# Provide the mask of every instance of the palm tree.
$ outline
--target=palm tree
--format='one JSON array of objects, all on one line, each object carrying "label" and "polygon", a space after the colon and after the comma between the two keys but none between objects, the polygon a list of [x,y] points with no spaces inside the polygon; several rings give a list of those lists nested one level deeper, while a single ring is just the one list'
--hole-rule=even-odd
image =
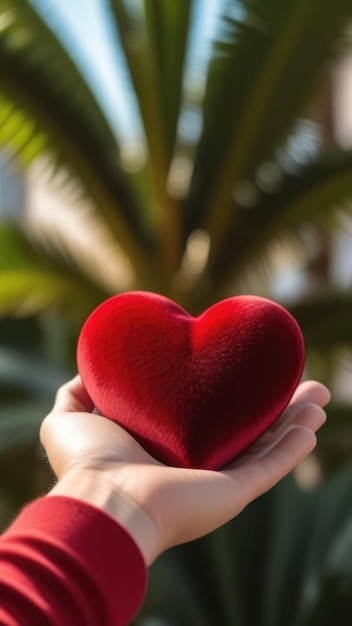
[{"label": "palm tree", "polygon": [[[116,249],[124,252],[132,269],[130,288],[153,290],[173,298],[195,315],[220,298],[252,290],[272,296],[273,267],[285,250],[304,267],[313,268],[311,248],[321,229],[338,230],[340,214],[349,217],[352,186],[352,152],[322,140],[332,67],[348,44],[346,28],[352,16],[352,4],[347,0],[335,0],[333,5],[315,0],[225,0],[221,5],[211,52],[201,69],[205,90],[189,83],[194,65],[193,29],[202,7],[201,0],[146,0],[138,2],[107,0],[104,4],[115,40],[113,52],[125,61],[128,89],[136,104],[146,159],[133,172],[124,159],[124,147],[95,93],[71,56],[32,3],[26,0],[0,0],[0,140],[27,168],[45,158],[54,176],[59,171],[88,203],[96,221],[105,228]],[[156,590],[162,588],[172,610],[167,624],[298,624],[325,624],[352,603],[352,593],[345,593],[342,581],[350,581],[351,571],[346,555],[352,544],[347,520],[352,508],[347,496],[352,474],[349,468],[308,497],[289,479],[255,504],[236,521],[208,539],[167,554],[152,572],[149,612],[165,615],[167,610]],[[5,473],[1,489],[10,498],[11,490],[17,493],[16,505],[27,496],[16,481],[14,448],[35,441],[39,416],[57,383],[69,370],[79,327],[91,310],[105,298],[124,289],[117,279],[112,287],[100,280],[89,257],[83,264],[62,239],[36,235],[21,226],[2,225],[0,229],[0,312],[4,318],[0,331],[7,361],[13,363],[12,379],[0,366],[0,384],[7,396],[0,414]],[[309,373],[332,377],[336,354],[345,354],[352,340],[352,299],[349,290],[322,281],[313,293],[300,295],[288,305],[302,326],[307,348]],[[325,431],[320,448],[325,467],[335,467],[350,459],[351,408],[340,404],[331,410],[334,424]],[[52,356],[58,345],[67,347],[59,366]],[[27,464],[37,464],[34,443],[27,451]],[[252,584],[259,602],[251,602]],[[10,317],[22,317],[25,321],[13,323]]]}]

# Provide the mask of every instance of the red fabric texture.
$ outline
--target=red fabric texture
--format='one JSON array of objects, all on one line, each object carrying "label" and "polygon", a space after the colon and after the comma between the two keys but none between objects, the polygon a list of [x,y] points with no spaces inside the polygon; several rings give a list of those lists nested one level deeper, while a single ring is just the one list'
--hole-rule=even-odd
[{"label": "red fabric texture", "polygon": [[130,535],[108,515],[93,506],[72,498],[61,496],[52,496],[39,499],[27,506],[0,539],[0,625],[8,626],[127,626],[137,611],[144,596],[146,584],[146,570],[142,556]]},{"label": "red fabric texture", "polygon": [[304,363],[304,344],[302,334],[296,321],[284,308],[266,299],[250,296],[230,298],[215,305],[195,319],[175,303],[159,295],[143,292],[129,292],[109,299],[97,308],[87,320],[80,334],[77,351],[78,368],[87,391],[100,413],[118,423],[131,433],[152,456],[169,465],[215,469],[223,467],[252,443],[269,427],[285,408],[300,380]]}]

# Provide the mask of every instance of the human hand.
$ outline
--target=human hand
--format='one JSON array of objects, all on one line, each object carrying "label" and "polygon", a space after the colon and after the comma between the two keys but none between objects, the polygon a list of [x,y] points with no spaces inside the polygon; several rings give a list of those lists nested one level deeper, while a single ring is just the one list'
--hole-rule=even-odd
[{"label": "human hand", "polygon": [[241,512],[248,504],[273,486],[293,469],[316,445],[315,433],[327,418],[323,409],[330,397],[329,391],[322,385],[314,381],[302,383],[296,391],[289,405],[280,417],[262,436],[231,464],[220,471],[200,470],[169,467],[152,458],[127,432],[110,420],[92,413],[94,407],[82,384],[79,375],[59,389],[53,409],[42,424],[41,438],[51,464],[59,480],[48,495],[64,495],[78,498],[100,507],[109,513],[131,533],[149,566],[162,551],[169,547],[201,537],[227,522]]}]

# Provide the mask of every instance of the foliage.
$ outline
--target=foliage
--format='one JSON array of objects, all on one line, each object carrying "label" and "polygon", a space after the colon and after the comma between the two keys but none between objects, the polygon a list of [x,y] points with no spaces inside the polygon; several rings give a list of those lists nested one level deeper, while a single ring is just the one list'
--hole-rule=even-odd
[{"label": "foliage", "polygon": [[216,624],[250,626],[254,624],[261,626],[306,626],[325,625],[338,618],[341,624],[348,624],[351,607],[351,560],[352,538],[351,534],[352,504],[350,496],[352,481],[352,469],[349,464],[345,469],[314,492],[298,490],[291,476],[252,504],[239,516],[222,529],[190,545],[171,550],[158,561],[151,570],[150,605],[153,616],[163,616],[169,626],[179,626],[179,624],[212,626]]},{"label": "foliage", "polygon": [[[146,159],[138,165],[126,162],[124,140],[116,133],[88,81],[65,46],[29,0],[0,0],[0,141],[27,169],[44,157],[54,173],[65,173],[67,184],[73,183],[101,225],[108,231],[115,249],[125,253],[132,268],[130,288],[153,290],[172,297],[194,314],[221,298],[254,289],[270,297],[278,244],[299,262],[307,280],[321,285],[288,305],[302,326],[307,346],[307,373],[332,382],[336,360],[350,348],[352,338],[351,291],[331,282],[329,272],[313,275],[322,255],[321,231],[331,237],[351,215],[352,153],[333,145],[325,117],[331,106],[331,74],[334,64],[349,43],[345,33],[352,15],[350,0],[335,0],[334,4],[311,0],[224,0],[220,5],[210,57],[198,67],[195,56],[195,25],[203,6],[199,0],[142,0],[135,2],[108,0],[104,4],[115,39],[113,53],[124,59],[129,92],[135,99],[141,132],[139,149]],[[320,458],[325,473],[339,468],[340,474],[312,493],[302,493],[290,479],[252,505],[238,519],[210,537],[166,554],[153,569],[146,613],[162,616],[168,624],[311,625],[328,623],[351,607],[350,467],[340,468],[350,460],[351,406],[337,403],[331,409],[332,420],[321,437]],[[78,259],[64,241],[29,232],[20,224],[0,226],[0,390],[3,398],[0,413],[0,494],[12,511],[51,477],[39,460],[36,442],[40,417],[48,410],[56,386],[74,371],[74,348],[81,322],[97,304],[117,290],[100,281],[91,258]],[[26,490],[16,476],[18,454],[30,480]]]}]

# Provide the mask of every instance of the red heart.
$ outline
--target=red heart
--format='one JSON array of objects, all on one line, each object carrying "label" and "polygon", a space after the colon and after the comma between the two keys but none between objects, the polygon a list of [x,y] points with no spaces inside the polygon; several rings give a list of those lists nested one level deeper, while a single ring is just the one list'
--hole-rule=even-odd
[{"label": "red heart", "polygon": [[298,324],[284,308],[266,299],[250,296],[233,297],[218,303],[194,319],[175,303],[161,296],[143,292],[129,292],[109,299],[94,311],[83,326],[78,343],[78,368],[85,387],[99,412],[122,426],[134,436],[151,455],[168,465],[214,469],[223,467],[259,437],[276,419],[287,405],[300,379],[304,362],[304,343]]}]

